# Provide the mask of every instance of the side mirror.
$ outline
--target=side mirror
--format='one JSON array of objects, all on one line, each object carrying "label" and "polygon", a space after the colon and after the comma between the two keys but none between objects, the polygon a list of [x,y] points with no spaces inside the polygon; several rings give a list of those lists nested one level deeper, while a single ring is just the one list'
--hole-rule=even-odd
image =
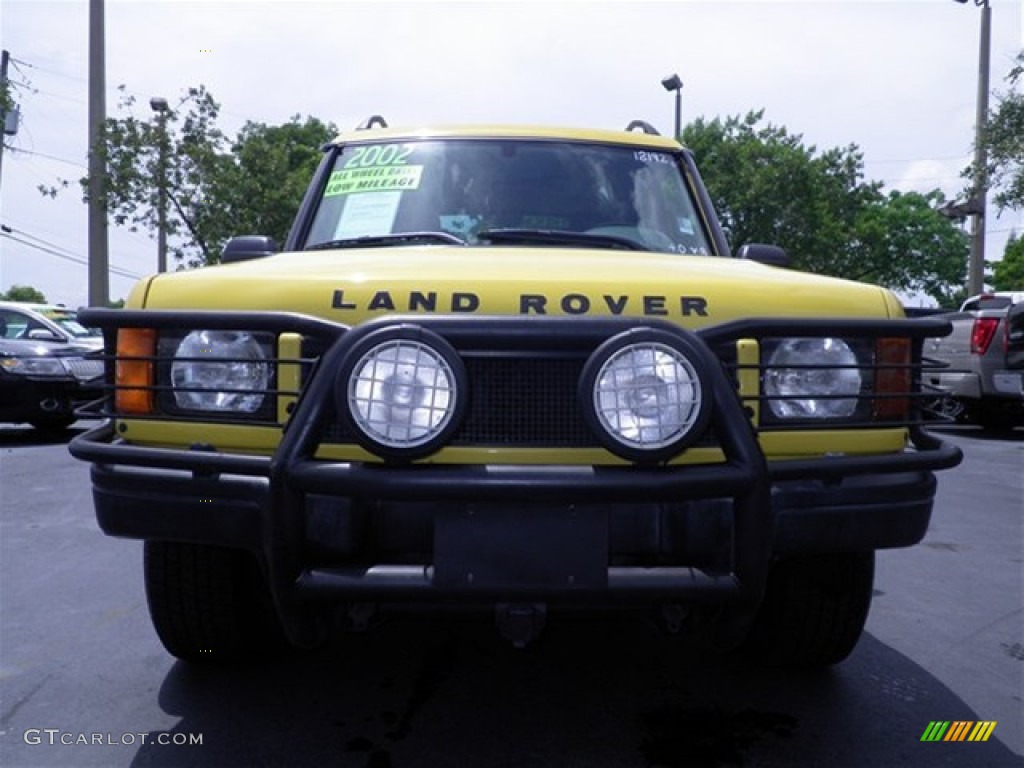
[{"label": "side mirror", "polygon": [[791,265],[791,260],[785,250],[778,246],[758,243],[750,243],[740,247],[737,253],[737,258],[753,261],[771,266],[787,268]]},{"label": "side mirror", "polygon": [[41,328],[37,328],[29,331],[27,337],[28,339],[40,341],[48,341],[61,342],[66,340],[56,333],[50,330]]},{"label": "side mirror", "polygon": [[280,250],[278,243],[271,237],[260,235],[248,235],[246,236],[237,236],[230,239],[225,246],[221,258],[221,263],[231,263],[261,258],[272,255]]}]

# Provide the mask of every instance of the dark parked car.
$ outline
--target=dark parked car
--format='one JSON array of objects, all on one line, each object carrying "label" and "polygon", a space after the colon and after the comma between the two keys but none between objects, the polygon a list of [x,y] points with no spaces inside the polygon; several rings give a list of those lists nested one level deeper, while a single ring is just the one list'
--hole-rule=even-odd
[{"label": "dark parked car", "polygon": [[[27,422],[39,429],[50,430],[64,429],[76,420],[75,408],[98,397],[103,370],[101,355],[102,337],[78,324],[73,310],[4,303],[0,303],[0,422]],[[56,316],[47,316],[47,310],[53,310]]]}]

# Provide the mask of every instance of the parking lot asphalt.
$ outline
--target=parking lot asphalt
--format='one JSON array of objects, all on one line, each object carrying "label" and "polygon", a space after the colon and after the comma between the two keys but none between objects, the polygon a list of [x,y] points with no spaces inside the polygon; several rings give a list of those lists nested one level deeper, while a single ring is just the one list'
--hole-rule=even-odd
[{"label": "parking lot asphalt", "polygon": [[[487,618],[395,618],[366,633],[338,638],[322,650],[254,668],[196,669],[167,656],[149,625],[142,583],[140,543],[106,538],[94,524],[87,467],[69,457],[63,441],[39,441],[30,430],[0,428],[0,765],[12,768],[43,766],[532,766],[710,766],[964,766],[1024,766],[1024,487],[1024,430],[1003,436],[960,427],[940,431],[966,452],[963,465],[942,475],[930,531],[920,546],[878,554],[875,599],[864,636],[850,658],[830,671],[812,674],[763,669],[712,654],[632,617],[555,617],[541,641],[521,652],[505,644]],[[982,743],[921,742],[932,721],[996,721],[990,740]]]}]

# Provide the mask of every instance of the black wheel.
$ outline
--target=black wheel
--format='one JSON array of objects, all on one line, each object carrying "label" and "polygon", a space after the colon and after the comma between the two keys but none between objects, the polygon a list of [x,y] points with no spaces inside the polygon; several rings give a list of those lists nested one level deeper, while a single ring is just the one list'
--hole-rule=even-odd
[{"label": "black wheel", "polygon": [[967,410],[961,400],[948,396],[941,396],[928,401],[923,405],[922,410],[925,419],[934,420],[951,424],[963,422]]},{"label": "black wheel", "polygon": [[1010,432],[1017,426],[1024,423],[1024,419],[1019,408],[1003,407],[996,405],[979,403],[970,405],[967,410],[967,420],[980,426],[986,430],[996,432]]},{"label": "black wheel", "polygon": [[42,432],[53,433],[59,433],[68,429],[77,419],[72,416],[55,416],[57,417],[39,418],[30,422],[34,428]]},{"label": "black wheel", "polygon": [[790,557],[777,562],[770,573],[764,599],[749,634],[740,647],[741,652],[753,660],[771,665],[808,668],[833,665],[847,657],[856,645],[865,624],[873,592],[874,552]]},{"label": "black wheel", "polygon": [[250,661],[284,651],[287,643],[264,577],[254,556],[245,551],[188,543],[146,541],[144,563],[146,594],[152,623],[162,643],[169,653],[184,661],[219,664]]}]

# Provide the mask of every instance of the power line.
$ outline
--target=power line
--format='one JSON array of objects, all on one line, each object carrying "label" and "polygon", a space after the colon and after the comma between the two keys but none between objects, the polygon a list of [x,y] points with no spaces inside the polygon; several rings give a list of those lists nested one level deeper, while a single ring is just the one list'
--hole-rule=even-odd
[{"label": "power line", "polygon": [[[27,82],[9,81],[11,85],[25,89],[33,95],[42,95],[86,106],[87,101],[78,97],[44,90],[34,86],[26,74],[16,67]],[[22,64],[42,72],[55,75],[79,82],[86,83],[86,78],[73,76],[37,66],[11,57],[9,62]],[[118,87],[107,87],[106,91],[108,96],[120,96],[122,90]],[[135,98],[140,98],[132,94],[128,94]]]},{"label": "power line", "polygon": [[71,75],[37,65],[26,61],[11,57],[10,61],[16,65],[22,65],[38,71],[81,82],[87,82],[86,78],[74,75]]},{"label": "power line", "polygon": [[32,93],[45,95],[54,98],[79,104],[86,104],[85,100],[79,98],[56,93],[36,88],[32,88]]},{"label": "power line", "polygon": [[[36,244],[13,235],[5,230],[0,230],[0,235],[20,244],[49,254],[73,263],[88,267],[88,263],[86,259],[66,254],[52,248]],[[120,276],[135,279],[139,279],[143,276],[118,267],[110,266],[109,271]]]},{"label": "power line", "polygon": [[19,73],[25,78],[24,82],[20,82],[8,79],[8,84],[17,88],[22,89],[31,95],[37,95],[41,94],[55,98],[80,104],[87,103],[81,98],[53,92],[39,88],[33,85],[31,80],[28,79],[23,72]]},{"label": "power line", "polygon": [[15,153],[20,153],[37,156],[75,166],[84,170],[88,170],[87,166],[77,162],[35,151],[9,146],[8,149]]},{"label": "power line", "polygon": [[36,93],[37,91],[31,84],[29,81],[21,82],[13,80],[8,77],[7,84],[13,87],[24,89],[32,93]]},{"label": "power line", "polygon": [[60,245],[31,234],[22,230],[5,225],[0,225],[0,232],[9,234],[13,233],[36,241],[52,248],[57,249],[73,257],[80,258],[77,254]]},{"label": "power line", "polygon": [[877,160],[864,158],[864,165],[875,165],[894,164],[933,161],[938,162],[951,161],[955,160],[968,162],[970,158],[969,154],[965,153],[957,156],[933,157],[906,159]]},{"label": "power line", "polygon": [[4,236],[13,241],[21,244],[47,253],[72,262],[84,265],[86,264],[85,260],[42,245],[38,245],[29,241],[15,236],[5,230],[0,230],[0,236]]},{"label": "power line", "polygon": [[927,182],[939,182],[948,181],[950,182],[959,181],[961,177],[957,176],[934,176],[932,177],[905,177],[889,179],[874,179],[871,181],[878,181],[888,186],[892,186],[896,184],[905,184],[909,183],[913,184]]},{"label": "power line", "polygon": [[[63,246],[26,232],[18,227],[4,224],[0,226],[1,232],[13,232],[32,239],[58,249],[78,258],[82,258],[77,254]],[[117,230],[119,237],[130,238],[140,249],[144,244],[147,248],[152,246],[152,240],[141,233],[120,226]],[[32,226],[45,233],[57,236],[57,232],[49,231],[33,222]],[[131,277],[141,277],[132,272]],[[8,213],[7,220],[13,221]],[[143,264],[143,270],[148,268]],[[136,259],[129,259],[130,262]],[[119,269],[128,269],[122,267]]]}]

